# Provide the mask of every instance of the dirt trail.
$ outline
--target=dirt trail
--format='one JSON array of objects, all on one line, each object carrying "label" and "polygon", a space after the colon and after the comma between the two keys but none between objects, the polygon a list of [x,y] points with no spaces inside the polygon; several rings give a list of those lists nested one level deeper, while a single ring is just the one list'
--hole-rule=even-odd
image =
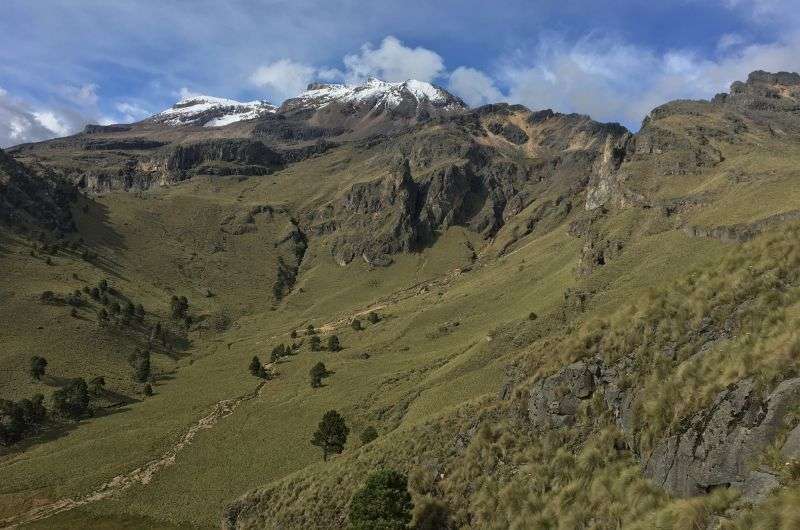
[{"label": "dirt trail", "polygon": [[175,463],[178,453],[191,443],[194,437],[203,429],[210,429],[221,419],[231,415],[241,403],[256,398],[259,394],[265,383],[261,382],[254,390],[236,398],[219,401],[208,414],[201,418],[186,431],[180,439],[158,458],[151,461],[140,467],[133,470],[126,474],[117,476],[97,488],[83,497],[61,499],[32,509],[27,512],[0,521],[3,529],[15,528],[19,525],[31,523],[98,501],[106,499],[136,484],[146,485],[151,482],[156,474]]}]

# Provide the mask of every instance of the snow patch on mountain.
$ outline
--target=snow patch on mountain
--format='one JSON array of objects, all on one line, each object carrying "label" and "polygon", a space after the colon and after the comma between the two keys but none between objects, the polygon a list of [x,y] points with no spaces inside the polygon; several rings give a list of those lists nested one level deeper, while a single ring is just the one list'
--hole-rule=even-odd
[{"label": "snow patch on mountain", "polygon": [[467,106],[459,99],[444,90],[429,83],[415,80],[409,80],[402,82],[387,82],[371,77],[366,83],[359,85],[329,84],[315,84],[309,85],[309,89],[301,94],[296,98],[303,106],[321,108],[333,102],[343,102],[355,104],[371,102],[373,107],[384,106],[390,109],[398,107],[404,100],[411,96],[419,103],[428,102],[434,106],[446,110],[453,110],[462,109]]},{"label": "snow patch on mountain", "polygon": [[245,120],[254,119],[269,113],[273,113],[277,110],[275,106],[265,101],[238,102],[234,100],[202,95],[193,95],[179,101],[170,108],[151,117],[150,121],[174,126],[183,125],[201,125],[207,127],[218,127]]}]

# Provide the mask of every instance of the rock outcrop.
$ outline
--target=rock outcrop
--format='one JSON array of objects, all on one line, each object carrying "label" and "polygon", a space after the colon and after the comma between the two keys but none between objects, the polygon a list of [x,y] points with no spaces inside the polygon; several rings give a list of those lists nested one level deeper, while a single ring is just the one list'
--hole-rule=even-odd
[{"label": "rock outcrop", "polygon": [[[785,421],[790,410],[800,404],[800,378],[785,380],[765,396],[750,379],[743,380],[719,393],[711,405],[688,420],[680,432],[657,441],[649,454],[641,456],[644,475],[673,495],[685,497],[706,493],[718,487],[734,487],[740,490],[747,501],[756,502],[764,498],[779,482],[773,472],[759,468],[760,459],[766,450],[787,428]],[[527,408],[532,427],[538,430],[560,428],[574,424],[582,403],[599,391],[603,393],[603,400],[631,445],[635,438],[632,417],[636,399],[636,389],[621,389],[621,376],[632,368],[623,362],[610,368],[597,358],[573,363],[550,376],[539,380],[530,387]],[[781,454],[787,461],[800,456],[800,426],[796,426],[789,434],[782,446]]]},{"label": "rock outcrop", "polygon": [[784,421],[790,407],[800,404],[800,379],[791,379],[783,382],[766,397],[762,397],[752,380],[743,380],[720,393],[709,408],[694,416],[685,431],[660,440],[644,463],[644,474],[671,493],[680,496],[690,496],[708,492],[717,487],[735,487],[743,492],[747,500],[755,501],[761,499],[778,484],[777,478],[769,473],[758,469],[759,460],[765,449],[776,440],[779,433],[785,428]]}]

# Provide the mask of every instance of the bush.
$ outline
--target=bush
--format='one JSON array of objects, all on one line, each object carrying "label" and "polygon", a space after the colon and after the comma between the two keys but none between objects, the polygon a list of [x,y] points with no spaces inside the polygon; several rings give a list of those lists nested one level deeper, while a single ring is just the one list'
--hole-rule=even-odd
[{"label": "bush", "polygon": [[321,349],[321,340],[319,336],[315,335],[313,335],[310,339],[310,343],[309,341],[311,351],[320,351]]},{"label": "bush", "polygon": [[188,300],[185,296],[178,297],[173,295],[171,299],[171,315],[174,320],[178,320],[185,319],[187,315],[189,305]]},{"label": "bush", "polygon": [[365,486],[354,495],[350,508],[349,518],[352,530],[399,530],[407,528],[411,520],[411,512],[413,508],[412,500],[407,488],[408,481],[406,476],[398,471],[387,469],[382,469],[370,475]]},{"label": "bush", "polygon": [[145,385],[143,390],[144,394],[144,395],[149,397],[153,395],[154,393],[151,385],[149,383]]},{"label": "bush", "polygon": [[378,433],[376,429],[372,426],[368,426],[361,432],[360,438],[362,445],[366,445],[378,438]]},{"label": "bush", "polygon": [[374,324],[380,321],[380,318],[378,314],[373,311],[369,312],[367,316],[367,320],[372,324]]},{"label": "bush", "polygon": [[361,321],[358,319],[354,319],[351,324],[352,329],[356,331],[360,331],[363,329]]}]

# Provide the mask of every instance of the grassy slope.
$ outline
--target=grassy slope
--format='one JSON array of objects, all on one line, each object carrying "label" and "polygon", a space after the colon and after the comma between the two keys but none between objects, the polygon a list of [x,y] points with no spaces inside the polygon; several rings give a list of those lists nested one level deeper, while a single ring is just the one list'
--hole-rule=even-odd
[{"label": "grassy slope", "polygon": [[[100,525],[130,524],[156,528],[171,524],[215,525],[222,506],[245,491],[281,478],[322,459],[307,441],[322,412],[333,407],[343,412],[355,436],[369,422],[382,433],[401,427],[368,452],[380,461],[398,436],[450,423],[454,407],[500,388],[506,363],[525,352],[528,342],[518,339],[548,323],[561,306],[565,287],[585,287],[597,293],[580,320],[607,313],[625,300],[635,300],[652,288],[666,286],[688,269],[708,266],[732,248],[715,241],[692,239],[677,231],[637,231],[622,255],[585,280],[573,274],[582,242],[566,234],[567,221],[551,232],[536,231],[517,243],[509,257],[479,262],[473,269],[426,289],[401,290],[447,274],[470,263],[464,242],[476,238],[462,229],[451,229],[429,251],[399,258],[390,268],[371,270],[361,262],[340,269],[317,242],[311,242],[296,290],[276,311],[269,311],[275,258],[271,243],[286,219],[257,220],[258,232],[225,238],[225,253],[211,253],[208,246],[218,241],[220,220],[256,204],[305,206],[354,180],[379,174],[381,156],[339,149],[270,176],[246,179],[195,180],[139,198],[117,193],[100,199],[88,216],[78,219],[86,238],[114,260],[121,290],[164,315],[169,293],[186,294],[200,314],[228,309],[236,321],[225,334],[194,333],[191,356],[175,362],[159,359],[165,370],[177,370],[174,379],[157,385],[155,397],[130,405],[125,412],[92,419],[57,438],[0,461],[4,482],[0,495],[0,515],[19,511],[35,499],[56,498],[83,492],[162,453],[187,428],[218,401],[251,391],[257,383],[244,370],[253,353],[263,357],[292,329],[339,320],[374,303],[387,304],[384,321],[355,333],[345,321],[338,333],[346,349],[336,354],[306,350],[279,365],[280,376],[267,384],[259,398],[246,403],[210,430],[202,431],[176,461],[145,487],[135,486],[118,497],[40,522],[37,527],[71,527],[86,518]],[[124,357],[109,353],[125,348],[98,331],[92,321],[76,332],[65,308],[42,308],[33,298],[43,290],[74,290],[72,272],[92,283],[106,274],[78,262],[57,260],[54,268],[33,261],[14,243],[0,259],[12,274],[2,276],[2,292],[14,292],[11,304],[1,304],[5,320],[27,314],[11,336],[2,338],[4,373],[10,373],[0,390],[17,396],[38,390],[23,374],[25,360],[36,350],[51,360],[50,372],[66,376],[86,375],[84,365],[111,375],[121,390],[129,390]],[[745,202],[737,200],[742,190],[718,184],[724,169],[752,162],[731,158],[707,176],[676,179],[660,191],[667,197],[720,186],[718,202],[687,215],[693,223],[715,225],[750,220],[791,208],[792,198],[752,183]],[[656,211],[628,211],[612,216],[605,229],[611,232],[663,224]],[[322,389],[312,390],[307,383],[308,368],[320,358],[334,372]],[[311,481],[317,468],[328,474],[344,468],[336,462],[304,471]],[[46,350],[30,331],[46,320]],[[539,357],[540,368],[545,371],[559,365],[559,351],[551,358]],[[530,323],[526,317],[532,311],[544,316],[539,323]],[[737,204],[759,205],[756,211],[736,209]],[[361,476],[350,470],[348,487]],[[203,298],[207,286],[217,295]],[[365,351],[372,355],[366,361],[357,355]]]}]

